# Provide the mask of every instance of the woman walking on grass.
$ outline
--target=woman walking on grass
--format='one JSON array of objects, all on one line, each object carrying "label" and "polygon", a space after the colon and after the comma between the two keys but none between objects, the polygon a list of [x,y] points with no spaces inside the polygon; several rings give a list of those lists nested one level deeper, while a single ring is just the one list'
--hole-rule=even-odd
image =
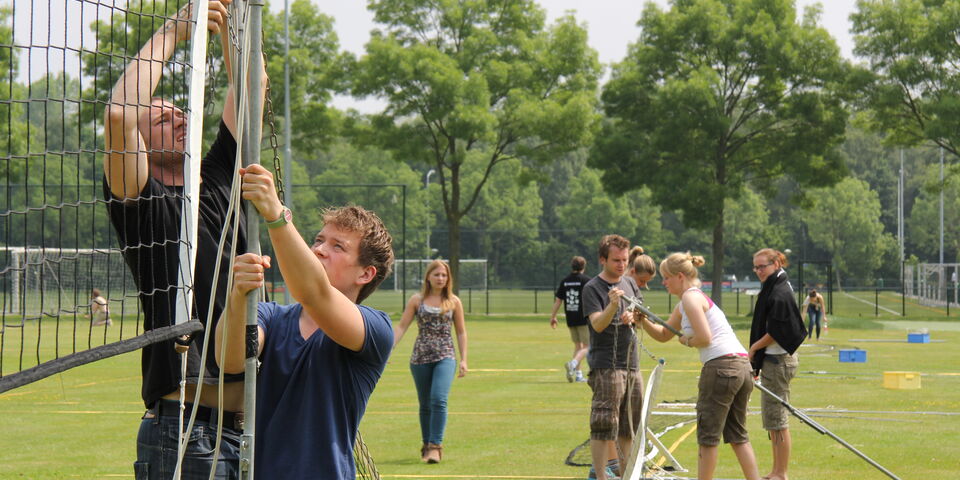
[{"label": "woman walking on grass", "polygon": [[[712,480],[718,461],[720,440],[730,444],[739,462],[746,480],[760,480],[754,452],[748,438],[746,426],[747,405],[753,386],[750,366],[745,349],[736,337],[724,314],[700,288],[697,267],[704,265],[703,257],[682,253],[673,253],[660,263],[660,270],[664,285],[670,294],[678,296],[680,300],[666,323],[684,334],[679,337],[680,344],[698,349],[702,367],[698,386],[699,390],[697,404],[698,480]],[[661,343],[668,341],[675,335],[661,325],[655,325],[645,317],[641,317],[644,330]]]},{"label": "woman walking on grass", "polygon": [[808,320],[808,326],[807,339],[810,339],[815,327],[816,331],[816,339],[819,341],[822,322],[825,327],[827,320],[825,316],[825,302],[823,296],[818,293],[815,289],[810,289],[808,295],[799,309],[802,311],[806,309]]},{"label": "woman walking on grass", "polygon": [[[406,305],[399,324],[395,328],[395,346],[399,343],[413,320],[417,318],[418,332],[410,362],[410,367],[418,395],[421,432],[422,436],[421,461],[428,463],[439,463],[442,458],[442,445],[447,415],[447,400],[456,369],[460,378],[468,373],[467,358],[467,336],[461,300],[453,292],[453,286],[448,263],[438,259],[430,263],[427,269],[421,292],[412,295]],[[459,367],[456,365],[451,326],[455,329],[460,355]]]}]

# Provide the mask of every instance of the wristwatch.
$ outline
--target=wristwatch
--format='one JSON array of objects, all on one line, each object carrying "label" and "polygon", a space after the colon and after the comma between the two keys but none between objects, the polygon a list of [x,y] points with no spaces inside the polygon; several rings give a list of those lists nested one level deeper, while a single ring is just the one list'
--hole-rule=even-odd
[{"label": "wristwatch", "polygon": [[268,221],[264,224],[268,227],[266,228],[272,229],[277,228],[292,222],[292,211],[288,208],[284,206],[282,210],[281,215],[276,220]]}]

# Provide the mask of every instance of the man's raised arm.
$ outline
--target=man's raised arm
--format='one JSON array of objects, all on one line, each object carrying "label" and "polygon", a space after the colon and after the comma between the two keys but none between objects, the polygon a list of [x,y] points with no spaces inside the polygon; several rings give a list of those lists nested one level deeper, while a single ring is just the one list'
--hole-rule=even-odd
[{"label": "man's raised arm", "polygon": [[[154,33],[127,67],[112,90],[110,101],[105,111],[105,144],[107,153],[104,163],[104,173],[111,192],[119,199],[137,198],[150,176],[145,137],[150,132],[142,132],[140,128],[159,127],[159,122],[168,121],[162,115],[150,116],[141,123],[141,119],[151,108],[153,94],[162,76],[164,64],[172,55],[178,43],[189,38],[192,26],[190,20],[191,4],[186,4],[174,18],[168,19],[158,31]],[[225,5],[231,0],[209,1],[208,29],[215,33],[219,32],[224,24],[227,14]],[[159,129],[172,137],[172,129]],[[173,138],[169,138],[167,145],[173,145]]]}]

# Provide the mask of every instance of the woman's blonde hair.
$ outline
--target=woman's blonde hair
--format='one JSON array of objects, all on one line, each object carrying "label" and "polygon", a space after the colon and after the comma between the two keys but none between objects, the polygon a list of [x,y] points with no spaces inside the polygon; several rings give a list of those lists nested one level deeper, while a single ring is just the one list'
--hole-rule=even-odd
[{"label": "woman's blonde hair", "polygon": [[630,267],[637,273],[646,273],[652,276],[656,276],[656,264],[652,258],[644,253],[644,249],[640,246],[635,246],[630,250],[629,261]]},{"label": "woman's blonde hair", "polygon": [[665,277],[670,276],[675,276],[681,273],[692,281],[694,286],[700,286],[699,273],[697,268],[704,265],[705,261],[703,257],[691,255],[689,251],[687,252],[677,252],[670,255],[661,262],[659,267],[661,275]]},{"label": "woman's blonde hair", "polygon": [[441,304],[441,313],[444,313],[454,308],[453,280],[449,265],[444,261],[440,259],[436,259],[429,264],[426,270],[421,291],[421,303],[426,296],[430,293],[432,287],[429,281],[429,277],[432,272],[438,268],[444,268],[448,276],[448,280],[445,286],[440,290]]}]

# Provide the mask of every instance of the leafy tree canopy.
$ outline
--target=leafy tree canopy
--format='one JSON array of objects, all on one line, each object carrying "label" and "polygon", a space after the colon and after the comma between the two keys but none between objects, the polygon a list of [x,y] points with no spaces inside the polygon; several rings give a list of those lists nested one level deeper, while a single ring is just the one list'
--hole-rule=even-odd
[{"label": "leafy tree canopy", "polygon": [[889,142],[904,145],[914,145],[925,142],[934,142],[955,156],[960,155],[957,148],[960,143],[960,51],[957,47],[957,39],[960,32],[960,0],[875,0],[857,2],[858,10],[852,16],[856,47],[854,52],[867,60],[874,79],[866,90],[866,103],[870,110],[870,118],[875,129],[889,136]]},{"label": "leafy tree canopy", "polygon": [[[379,97],[389,104],[366,131],[371,140],[394,152],[396,157],[412,164],[435,168],[450,233],[450,255],[454,277],[458,272],[460,220],[474,207],[494,167],[515,158],[546,163],[589,142],[597,116],[594,109],[600,67],[596,53],[586,44],[586,29],[568,15],[549,28],[544,25],[544,11],[531,0],[473,1],[379,0],[368,4],[384,30],[376,30],[352,73],[354,95]],[[469,177],[466,171],[481,171],[480,177]],[[464,169],[467,163],[479,163],[479,168]]]},{"label": "leafy tree canopy", "polygon": [[[627,57],[615,67],[613,76],[603,92],[603,103],[610,120],[605,124],[591,158],[591,165],[604,169],[603,183],[615,191],[628,191],[644,184],[652,190],[653,200],[667,209],[679,211],[687,227],[713,229],[714,283],[721,281],[724,243],[723,234],[724,206],[727,199],[739,199],[748,183],[761,193],[772,194],[777,180],[786,175],[807,186],[823,186],[835,183],[844,175],[843,160],[835,147],[842,141],[847,117],[844,85],[848,70],[832,37],[817,25],[818,9],[809,9],[801,22],[796,19],[793,0],[675,0],[668,11],[648,2],[639,23],[643,31],[638,41],[630,47]],[[719,301],[719,288],[713,295]]]},{"label": "leafy tree canopy", "polygon": [[813,206],[806,214],[804,218],[811,240],[832,255],[839,286],[841,273],[864,277],[869,276],[880,267],[880,263],[886,252],[896,248],[896,242],[890,234],[884,232],[880,217],[880,203],[877,193],[871,190],[866,182],[852,178],[848,178],[833,187],[817,189],[813,192]]}]

